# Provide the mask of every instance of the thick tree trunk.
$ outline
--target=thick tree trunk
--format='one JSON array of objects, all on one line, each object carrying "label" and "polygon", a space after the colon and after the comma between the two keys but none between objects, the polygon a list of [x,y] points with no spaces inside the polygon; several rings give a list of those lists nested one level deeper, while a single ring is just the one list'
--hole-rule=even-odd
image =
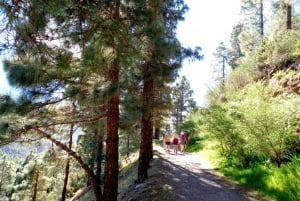
[{"label": "thick tree trunk", "polygon": [[[107,133],[105,158],[104,185],[104,201],[116,201],[118,193],[118,177],[119,167],[118,163],[119,143],[118,128],[119,130],[119,93],[120,95],[119,86],[119,75],[120,67],[117,59],[114,59],[113,63],[109,70],[108,75],[108,81],[110,81],[112,89],[113,89],[113,93],[109,99],[107,105]],[[115,0],[110,3],[114,6],[111,13],[114,20],[119,20],[120,16],[120,0]],[[117,52],[116,44],[113,43],[114,48]],[[114,41],[113,36],[111,36],[113,41]]]},{"label": "thick tree trunk", "polygon": [[148,174],[147,170],[149,166],[152,148],[151,144],[152,142],[152,109],[151,104],[152,106],[153,92],[153,80],[151,76],[151,65],[150,61],[145,63],[144,68],[144,83],[142,95],[143,102],[142,107],[142,118],[141,139],[139,157],[138,171],[138,175],[137,182],[140,183],[147,179],[148,178]]},{"label": "thick tree trunk", "polygon": [[106,150],[106,154],[105,152],[106,157],[104,181],[104,201],[116,201],[118,192],[118,173],[119,169],[118,162],[118,147],[119,139],[118,135],[119,121],[119,66],[117,62],[118,61],[114,61],[112,68],[110,69],[109,76],[111,83],[115,88],[114,93],[108,102],[107,113],[107,129]]},{"label": "thick tree trunk", "polygon": [[148,164],[148,153],[149,151],[147,147],[148,145],[147,140],[148,142],[148,134],[146,126],[148,121],[148,118],[144,117],[142,119],[141,139],[139,154],[138,174],[137,182],[140,183],[141,183],[148,178],[148,174],[147,170],[149,165]]}]

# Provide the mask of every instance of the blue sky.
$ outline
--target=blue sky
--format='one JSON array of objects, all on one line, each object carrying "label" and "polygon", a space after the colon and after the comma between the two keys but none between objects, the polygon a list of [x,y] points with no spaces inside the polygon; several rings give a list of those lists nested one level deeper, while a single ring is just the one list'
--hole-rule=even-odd
[{"label": "blue sky", "polygon": [[209,87],[213,85],[213,69],[212,64],[214,59],[212,55],[221,42],[228,43],[232,29],[237,23],[239,19],[240,5],[241,0],[232,0],[228,1],[222,0],[185,0],[190,8],[188,12],[185,16],[185,21],[179,23],[177,35],[179,39],[184,46],[194,47],[195,46],[200,46],[204,55],[204,60],[195,62],[193,63],[185,62],[181,71],[181,74],[186,76],[194,92],[194,97],[199,106],[203,106],[205,103],[205,96]]},{"label": "blue sky", "polygon": [[[220,43],[221,42],[227,42],[233,27],[238,22],[240,7],[240,0],[230,0],[230,2],[223,0],[185,0],[190,8],[185,17],[185,21],[180,22],[178,26],[178,32],[177,30],[178,37],[182,44],[187,47],[191,47],[200,46],[204,55],[204,60],[191,63],[185,61],[180,74],[186,76],[194,92],[194,97],[199,106],[203,106],[205,103],[205,96],[209,87],[213,85],[212,73],[213,69],[212,66],[213,58],[212,54]],[[12,91],[10,90],[6,81],[5,75],[2,69],[2,65],[0,65],[0,94],[12,94]]]}]

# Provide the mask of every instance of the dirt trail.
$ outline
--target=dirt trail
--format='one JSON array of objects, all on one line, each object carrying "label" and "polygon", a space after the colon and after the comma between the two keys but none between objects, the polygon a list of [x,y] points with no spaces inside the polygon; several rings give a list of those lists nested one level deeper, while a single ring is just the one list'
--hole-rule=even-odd
[{"label": "dirt trail", "polygon": [[256,197],[255,195],[248,192],[243,188],[224,178],[214,170],[213,165],[206,159],[192,154],[186,153],[187,154],[178,153],[177,155],[172,152],[168,153],[160,146],[155,146],[154,149],[157,152],[149,170],[149,179],[142,184],[132,185],[126,193],[121,195],[118,200],[123,201],[202,201],[256,201],[263,200]]},{"label": "dirt trail", "polygon": [[164,166],[164,173],[168,175],[169,178],[173,180],[173,185],[174,190],[172,196],[170,200],[185,201],[258,201],[259,199],[248,193],[242,188],[229,181],[221,176],[213,169],[213,165],[207,160],[188,153],[186,154],[175,154],[171,151],[170,153],[166,153],[161,147],[155,147],[156,150],[159,151],[162,157]]}]

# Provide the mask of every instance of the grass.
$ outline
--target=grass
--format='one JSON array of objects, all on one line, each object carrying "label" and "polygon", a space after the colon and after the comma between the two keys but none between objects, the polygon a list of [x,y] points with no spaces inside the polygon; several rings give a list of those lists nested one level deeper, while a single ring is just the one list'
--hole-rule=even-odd
[{"label": "grass", "polygon": [[173,190],[171,186],[167,181],[165,177],[161,172],[162,160],[158,159],[160,157],[158,153],[154,153],[154,160],[151,161],[151,168],[148,169],[148,179],[141,184],[139,188],[137,184],[134,185],[134,181],[137,177],[137,167],[138,163],[136,162],[127,167],[123,170],[119,173],[126,176],[121,176],[119,180],[119,191],[122,191],[119,195],[119,200],[133,200],[156,201],[165,201],[169,200]]},{"label": "grass", "polygon": [[[137,159],[135,155],[129,160],[128,164],[124,164],[124,166],[120,171],[119,176],[118,191],[121,192],[123,191],[133,184],[135,179],[137,178]],[[79,201],[87,201],[94,200],[95,198],[94,194],[92,189],[86,193],[81,197],[80,197]]]},{"label": "grass", "polygon": [[196,137],[191,138],[188,143],[187,150],[189,152],[200,152],[198,151],[203,150],[204,146],[204,137],[200,136],[196,136]]},{"label": "grass", "polygon": [[300,158],[294,159],[291,163],[283,165],[279,168],[275,165],[268,165],[268,167],[259,164],[253,165],[247,168],[227,167],[222,167],[218,170],[226,176],[232,179],[243,186],[257,191],[263,195],[269,197],[273,200],[280,201],[299,201],[300,195]]},{"label": "grass", "polygon": [[153,139],[153,143],[156,145],[161,145],[162,143],[162,139]]},{"label": "grass", "polygon": [[94,194],[92,190],[90,190],[90,191],[82,196],[79,200],[80,201],[88,201],[96,199],[95,198]]},{"label": "grass", "polygon": [[[165,182],[166,180],[161,172],[161,164],[162,160],[158,160],[158,153],[154,153],[155,159],[151,161],[151,167],[148,171],[148,178],[142,185],[142,187],[136,188],[136,184],[133,183],[137,178],[137,173],[138,163],[137,159],[135,160],[130,160],[133,161],[126,165],[120,170],[118,188],[119,196],[118,200],[127,200],[131,199],[133,200],[156,201],[168,201],[173,191],[172,186]],[[91,190],[78,200],[80,201],[89,201],[94,199],[93,191]]]},{"label": "grass", "polygon": [[201,157],[205,157],[213,163],[217,167],[218,171],[228,178],[245,187],[249,189],[256,191],[263,200],[288,201],[299,201],[300,195],[300,157],[294,157],[291,162],[283,165],[279,169],[276,165],[268,164],[269,165],[257,164],[253,165],[247,168],[243,168],[234,166],[223,166],[218,162],[222,161],[217,153],[216,148],[216,143],[204,137],[198,137],[190,139],[187,149],[190,152],[195,152]]},{"label": "grass", "polygon": [[137,177],[137,167],[138,163],[137,160],[133,162],[126,166],[120,171],[119,176],[119,181],[118,185],[119,189],[118,192],[123,191],[128,188],[128,187],[134,183],[134,181]]}]

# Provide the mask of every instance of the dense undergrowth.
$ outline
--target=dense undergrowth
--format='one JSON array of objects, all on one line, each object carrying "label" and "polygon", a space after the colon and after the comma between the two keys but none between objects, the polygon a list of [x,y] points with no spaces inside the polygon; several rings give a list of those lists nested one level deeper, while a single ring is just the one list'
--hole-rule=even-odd
[{"label": "dense undergrowth", "polygon": [[283,165],[279,168],[272,164],[253,164],[246,168],[238,167],[233,167],[228,165],[220,166],[219,170],[226,176],[234,180],[240,184],[247,187],[258,191],[278,201],[298,201],[300,196],[300,157],[295,157],[292,161],[288,163]]}]

